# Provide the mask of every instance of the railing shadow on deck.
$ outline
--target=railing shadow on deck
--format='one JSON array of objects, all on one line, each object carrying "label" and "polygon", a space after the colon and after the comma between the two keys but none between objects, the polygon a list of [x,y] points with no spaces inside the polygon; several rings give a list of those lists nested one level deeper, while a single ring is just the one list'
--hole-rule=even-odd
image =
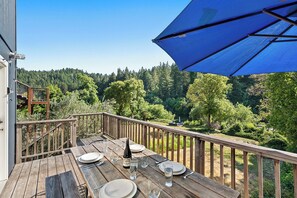
[{"label": "railing shadow on deck", "polygon": [[[114,139],[125,138],[127,137],[137,143],[145,145],[148,148],[168,159],[182,163],[192,170],[216,180],[222,184],[227,185],[242,192],[242,197],[250,197],[249,190],[256,186],[250,186],[249,167],[249,158],[253,158],[257,163],[257,180],[258,196],[263,198],[264,192],[263,160],[268,160],[272,161],[273,172],[275,184],[275,197],[281,197],[281,188],[280,169],[281,163],[288,163],[293,165],[293,172],[295,195],[297,198],[297,154],[264,147],[245,143],[241,143],[194,132],[169,127],[107,113],[91,113],[89,114],[76,114],[71,116],[70,119],[29,122],[23,122],[17,123],[17,142],[16,146],[17,154],[17,162],[33,159],[45,157],[53,153],[62,152],[72,146],[76,146],[76,141],[77,135],[80,137],[87,137],[91,135],[102,133]],[[242,170],[242,186],[237,183],[236,177],[239,177],[238,170]],[[242,159],[242,163],[236,162],[239,155]],[[228,174],[231,178],[226,178]],[[225,181],[230,179],[230,183]],[[225,154],[228,150],[228,155]]]}]

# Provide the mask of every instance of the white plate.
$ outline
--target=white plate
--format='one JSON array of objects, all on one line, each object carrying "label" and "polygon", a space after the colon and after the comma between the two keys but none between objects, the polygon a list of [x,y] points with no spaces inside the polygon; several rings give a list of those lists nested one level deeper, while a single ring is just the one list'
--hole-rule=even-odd
[{"label": "white plate", "polygon": [[103,154],[96,152],[92,152],[94,153],[88,153],[83,155],[78,158],[78,161],[82,163],[91,163],[101,160],[104,156]]},{"label": "white plate", "polygon": [[137,144],[134,144],[130,145],[130,148],[131,152],[140,152],[144,150],[145,148],[145,146],[143,145]]},{"label": "white plate", "polygon": [[167,166],[167,165],[172,166],[173,172],[179,172],[183,170],[184,166],[184,165],[181,164],[176,162],[170,161],[166,161],[162,163],[161,163],[159,167],[163,169]]},{"label": "white plate", "polygon": [[[175,171],[173,170],[173,175],[180,175],[182,174],[187,170],[185,166],[176,162],[169,161],[168,161],[164,162],[159,165],[159,169],[163,172],[164,172],[165,166],[164,166],[166,162],[168,163],[169,162],[171,165],[171,163],[180,164],[178,165],[173,166],[173,168],[174,170],[174,167],[176,167]],[[177,168],[178,167],[180,168]]]},{"label": "white plate", "polygon": [[133,182],[131,180],[123,179],[117,179],[119,180],[114,180],[106,184],[100,189],[99,196],[101,198],[133,198],[137,191],[137,185]]}]

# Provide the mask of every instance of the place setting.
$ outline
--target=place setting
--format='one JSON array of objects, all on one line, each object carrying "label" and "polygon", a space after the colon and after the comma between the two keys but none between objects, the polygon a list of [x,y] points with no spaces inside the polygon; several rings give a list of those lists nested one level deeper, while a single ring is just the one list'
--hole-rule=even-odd
[{"label": "place setting", "polygon": [[85,164],[89,164],[100,161],[102,158],[103,160],[104,154],[97,152],[90,152],[92,153],[87,153],[82,155],[77,158],[77,160],[81,163]]},{"label": "place setting", "polygon": [[171,168],[172,170],[172,174],[175,175],[181,175],[186,172],[187,169],[186,168],[184,165],[177,162],[172,161],[168,160],[167,160],[163,162],[158,165],[159,169],[163,172],[165,173],[166,169]]},{"label": "place setting", "polygon": [[104,159],[104,154],[97,152],[90,152],[92,153],[87,153],[82,155],[76,158],[80,165],[81,163],[81,168],[85,169],[86,168],[91,168],[95,166],[101,166],[104,162],[103,157]]}]

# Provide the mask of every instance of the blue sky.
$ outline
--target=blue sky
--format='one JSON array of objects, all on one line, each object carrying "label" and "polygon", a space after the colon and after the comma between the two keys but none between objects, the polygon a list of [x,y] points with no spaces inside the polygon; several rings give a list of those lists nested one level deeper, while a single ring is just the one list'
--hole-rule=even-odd
[{"label": "blue sky", "polygon": [[30,70],[47,70],[65,68],[78,68],[88,72],[105,73],[116,72],[117,68],[126,68],[137,70],[142,67],[149,68],[157,65],[161,62],[174,62],[167,54],[151,41],[155,37],[177,16],[191,0],[70,0],[17,0],[17,44],[18,52],[26,55],[26,60],[18,62],[18,67],[24,68]]}]

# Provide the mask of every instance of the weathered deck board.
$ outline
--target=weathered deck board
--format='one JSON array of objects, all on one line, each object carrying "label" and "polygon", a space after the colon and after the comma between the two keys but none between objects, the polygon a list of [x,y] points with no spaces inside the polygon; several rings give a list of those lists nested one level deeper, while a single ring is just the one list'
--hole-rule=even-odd
[{"label": "weathered deck board", "polygon": [[47,168],[48,168],[47,164],[48,162],[47,158],[40,160],[39,174],[38,178],[37,195],[39,197],[45,197],[45,180],[48,174]]},{"label": "weathered deck board", "polygon": [[37,181],[38,181],[38,177],[40,162],[40,160],[37,160],[33,161],[31,169],[30,176],[28,180],[27,186],[26,188],[25,197],[33,197],[36,193],[37,189],[35,188],[29,188],[32,186],[36,185]]},{"label": "weathered deck board", "polygon": [[72,154],[66,154],[29,162],[22,163],[15,166],[0,196],[6,198],[15,197],[19,198],[23,197],[45,197],[45,177],[68,171],[72,171],[77,185],[78,186],[84,185],[85,183],[82,175]]},{"label": "weathered deck board", "polygon": [[13,193],[21,172],[24,164],[17,164],[14,168],[13,172],[11,173],[10,177],[5,186],[5,187],[2,192],[0,197],[11,197]]},{"label": "weathered deck board", "polygon": [[16,185],[15,190],[12,196],[13,197],[23,197],[24,195],[27,183],[30,173],[32,165],[32,161],[30,162],[25,162],[25,163],[22,170],[20,174],[20,176]]}]

